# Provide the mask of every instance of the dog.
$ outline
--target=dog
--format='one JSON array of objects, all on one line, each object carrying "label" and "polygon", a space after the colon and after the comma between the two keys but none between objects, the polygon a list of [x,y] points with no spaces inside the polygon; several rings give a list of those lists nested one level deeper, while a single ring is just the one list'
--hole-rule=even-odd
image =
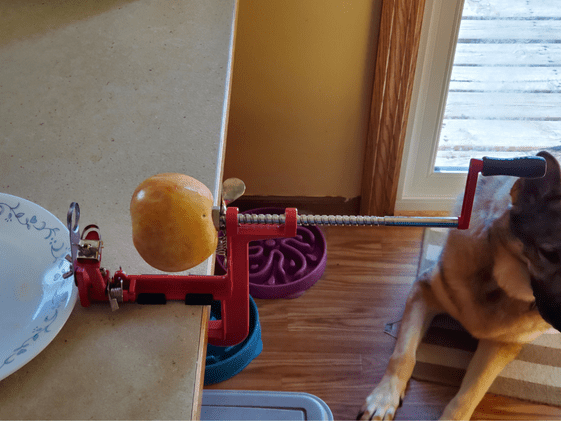
[{"label": "dog", "polygon": [[[396,344],[385,373],[378,385],[366,399],[357,419],[392,419],[404,396],[405,390],[414,368],[416,349],[436,314],[447,313],[461,323],[470,334],[479,340],[477,349],[468,367],[458,392],[445,408],[441,419],[469,419],[486,392],[502,369],[517,356],[523,345],[533,340],[550,328],[561,329],[561,180],[559,163],[550,153],[543,151],[536,154],[546,159],[547,170],[543,178],[529,179],[501,176],[479,178],[469,230],[450,230],[439,260],[433,268],[421,274],[414,283],[408,296]],[[454,212],[459,215],[459,202]]]}]

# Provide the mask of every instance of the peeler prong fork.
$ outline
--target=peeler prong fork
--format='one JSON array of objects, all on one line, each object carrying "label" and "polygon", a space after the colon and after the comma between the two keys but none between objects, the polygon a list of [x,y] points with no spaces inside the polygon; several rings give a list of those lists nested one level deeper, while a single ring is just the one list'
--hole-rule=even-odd
[{"label": "peeler prong fork", "polygon": [[[63,275],[65,279],[75,274],[77,266],[78,251],[80,247],[79,218],[80,220],[80,208],[77,202],[72,202],[69,208],[67,215],[67,227],[69,231],[70,244],[71,250],[71,254],[66,256],[66,259],[71,262],[71,270]],[[76,277],[75,282],[76,284]]]}]

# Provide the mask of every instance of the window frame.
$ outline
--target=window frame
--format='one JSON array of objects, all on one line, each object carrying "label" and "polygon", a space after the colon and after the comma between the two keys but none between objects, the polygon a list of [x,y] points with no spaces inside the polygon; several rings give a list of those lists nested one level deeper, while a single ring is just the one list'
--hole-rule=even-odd
[{"label": "window frame", "polygon": [[466,177],[466,172],[449,173],[435,172],[433,163],[436,155],[454,56],[464,4],[464,0],[426,0],[417,65],[405,140],[395,206],[396,212],[426,211],[450,211],[459,192],[464,189]]},{"label": "window frame", "polygon": [[425,6],[425,0],[383,0],[378,41],[369,125],[364,157],[360,214],[375,215],[392,215],[394,212],[407,123],[409,113]]}]

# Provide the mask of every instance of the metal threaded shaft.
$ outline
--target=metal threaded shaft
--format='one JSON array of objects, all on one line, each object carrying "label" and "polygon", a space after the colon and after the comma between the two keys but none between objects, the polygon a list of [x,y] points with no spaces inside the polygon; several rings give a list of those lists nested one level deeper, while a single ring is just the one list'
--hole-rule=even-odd
[{"label": "metal threaded shaft", "polygon": [[[377,226],[381,225],[404,226],[413,226],[452,227],[458,227],[458,217],[403,217],[405,216],[390,217],[342,215],[297,215],[297,224],[300,226]],[[273,214],[238,214],[238,222],[241,224],[284,224],[285,220],[285,215]]]},{"label": "metal threaded shaft", "polygon": [[384,218],[375,216],[333,215],[298,215],[298,225],[309,225],[342,226],[369,226],[384,225]]}]

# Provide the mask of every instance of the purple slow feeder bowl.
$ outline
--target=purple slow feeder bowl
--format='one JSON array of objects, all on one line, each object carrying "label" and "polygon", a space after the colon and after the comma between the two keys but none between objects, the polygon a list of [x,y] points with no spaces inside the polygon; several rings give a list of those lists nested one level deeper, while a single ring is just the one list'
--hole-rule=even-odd
[{"label": "purple slow feeder bowl", "polygon": [[[261,240],[249,242],[249,292],[252,297],[263,299],[296,298],[300,296],[320,279],[324,272],[327,261],[326,240],[320,229],[315,226],[302,227],[298,225],[296,237]],[[285,208],[260,208],[246,211],[241,213],[248,214],[284,214]],[[225,270],[223,256],[218,256],[217,263]]]}]

